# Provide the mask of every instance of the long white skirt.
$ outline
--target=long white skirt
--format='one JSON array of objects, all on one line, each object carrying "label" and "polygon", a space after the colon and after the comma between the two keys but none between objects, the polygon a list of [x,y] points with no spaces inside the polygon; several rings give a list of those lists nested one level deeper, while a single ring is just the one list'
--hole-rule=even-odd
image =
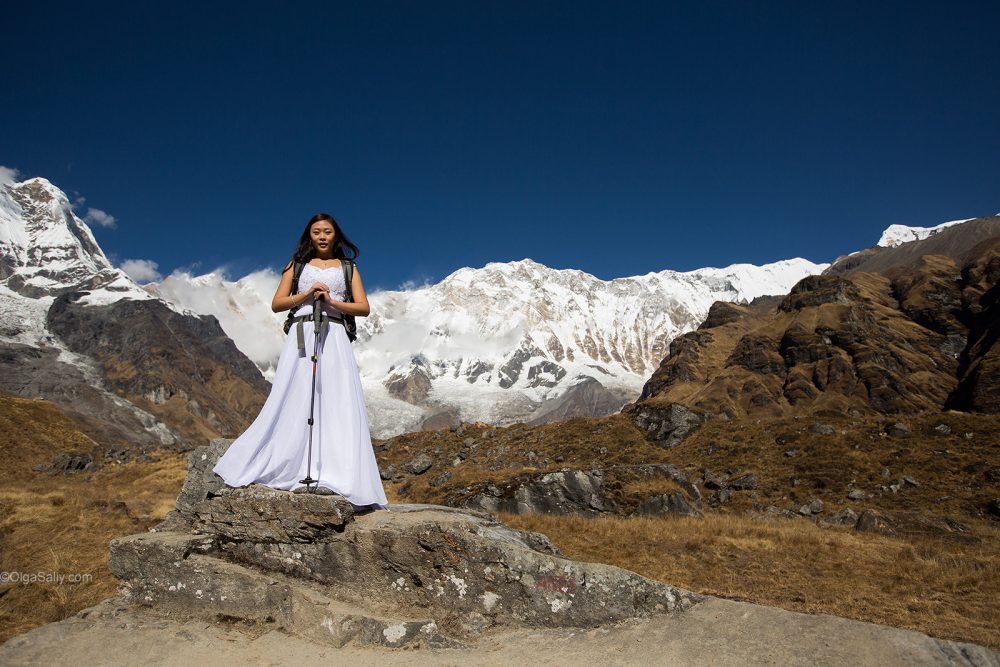
[{"label": "long white skirt", "polygon": [[302,486],[301,481],[309,474],[319,484],[343,496],[355,506],[377,505],[386,509],[387,502],[373,449],[359,372],[353,350],[343,325],[331,321],[320,336],[316,372],[311,468],[307,470],[310,403],[313,365],[311,357],[315,340],[313,322],[303,322],[305,353],[298,351],[295,327],[290,329],[280,355],[271,391],[255,421],[230,446],[212,469],[230,486],[239,487],[257,483],[276,489],[289,490]]}]

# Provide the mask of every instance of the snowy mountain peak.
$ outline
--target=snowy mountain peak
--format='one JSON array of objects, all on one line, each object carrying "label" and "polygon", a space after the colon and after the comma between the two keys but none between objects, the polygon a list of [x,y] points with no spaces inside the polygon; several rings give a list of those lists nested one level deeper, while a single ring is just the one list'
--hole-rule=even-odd
[{"label": "snowy mountain peak", "polygon": [[887,247],[895,247],[907,242],[924,239],[939,232],[945,228],[967,222],[976,218],[971,218],[946,222],[933,227],[922,227],[908,226],[896,224],[890,225],[883,233],[877,244],[878,246]]},{"label": "snowy mountain peak", "polygon": [[604,280],[580,270],[550,268],[529,258],[506,263],[492,262],[480,268],[459,268],[437,284],[406,291],[382,291],[369,294],[373,315],[358,320],[359,338],[356,348],[367,398],[397,424],[414,428],[423,414],[413,406],[456,406],[463,419],[491,421],[496,415],[526,419],[541,405],[560,396],[589,376],[617,396],[631,396],[661,361],[673,337],[697,327],[715,300],[748,301],[765,294],[784,294],[804,276],[821,273],[827,266],[800,259],[785,260],[759,267],[747,263],[682,273],[668,270],[644,275]]},{"label": "snowy mountain peak", "polygon": [[0,189],[0,278],[8,289],[25,297],[34,298],[56,295],[67,291],[88,290],[93,292],[84,300],[89,303],[109,302],[122,298],[145,299],[152,298],[121,271],[113,267],[98,244],[89,226],[73,213],[73,207],[64,192],[44,178],[34,177],[23,181],[5,184]]}]

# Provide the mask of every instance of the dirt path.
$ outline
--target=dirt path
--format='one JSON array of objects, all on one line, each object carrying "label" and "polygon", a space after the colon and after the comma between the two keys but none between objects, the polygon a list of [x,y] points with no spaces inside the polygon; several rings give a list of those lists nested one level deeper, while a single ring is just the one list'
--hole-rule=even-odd
[{"label": "dirt path", "polygon": [[919,633],[833,617],[807,615],[751,604],[711,599],[684,613],[630,621],[603,628],[511,631],[484,637],[474,649],[397,650],[351,646],[340,648],[318,645],[273,629],[258,636],[205,622],[162,619],[128,610],[110,600],[61,622],[48,625],[14,638],[0,648],[0,664],[7,666],[70,663],[130,667],[136,664],[177,665],[183,667],[206,664],[243,664],[259,666],[352,664],[398,666],[435,665],[469,666],[548,665],[785,665],[955,665],[1000,666],[1000,654],[978,646],[937,640]]}]

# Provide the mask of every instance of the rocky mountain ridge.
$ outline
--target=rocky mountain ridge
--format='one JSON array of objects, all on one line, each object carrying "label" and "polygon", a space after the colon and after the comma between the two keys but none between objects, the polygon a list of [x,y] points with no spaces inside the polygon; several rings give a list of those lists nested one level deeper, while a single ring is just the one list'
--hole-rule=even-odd
[{"label": "rocky mountain ridge", "polygon": [[699,328],[674,340],[669,354],[645,386],[637,403],[683,403],[694,409],[728,417],[803,414],[901,414],[948,409],[992,413],[1000,411],[1000,360],[995,345],[998,334],[997,284],[1000,273],[1000,217],[991,216],[952,226],[926,238],[888,248],[875,248],[838,260],[822,275],[803,278],[785,298],[751,307],[717,302]]},{"label": "rocky mountain ridge", "polygon": [[85,222],[76,216],[66,195],[43,178],[0,185],[0,371],[0,390],[20,396],[48,398],[79,423],[81,430],[94,440],[98,449],[175,447],[190,448],[218,435],[234,435],[248,425],[265,399],[268,387],[261,375],[224,334],[214,318],[178,312],[162,300],[156,299],[108,261]]}]

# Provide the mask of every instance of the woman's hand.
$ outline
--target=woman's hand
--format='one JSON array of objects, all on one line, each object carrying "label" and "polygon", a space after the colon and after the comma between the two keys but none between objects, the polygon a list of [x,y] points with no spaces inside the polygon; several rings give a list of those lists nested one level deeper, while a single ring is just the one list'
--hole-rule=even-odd
[{"label": "woman's hand", "polygon": [[315,282],[310,288],[313,298],[319,300],[325,300],[329,303],[329,286],[321,282]]}]

